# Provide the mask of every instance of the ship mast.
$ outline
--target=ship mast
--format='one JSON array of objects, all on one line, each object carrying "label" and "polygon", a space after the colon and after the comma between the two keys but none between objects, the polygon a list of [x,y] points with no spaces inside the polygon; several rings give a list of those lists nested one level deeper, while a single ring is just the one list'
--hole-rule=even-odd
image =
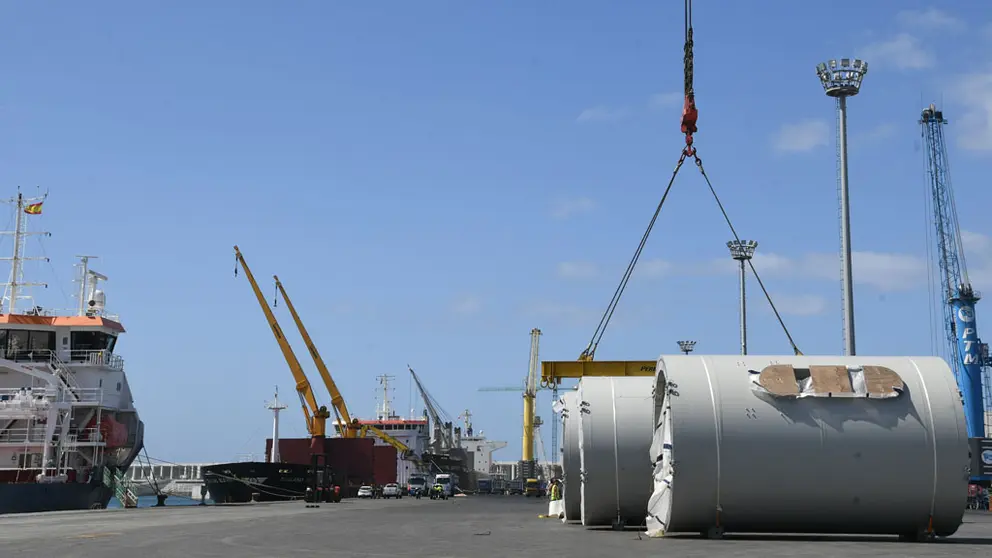
[{"label": "ship mast", "polygon": [[392,375],[382,374],[384,375],[376,376],[382,386],[382,399],[381,404],[376,410],[376,415],[379,420],[388,420],[392,415],[391,402],[389,394],[389,382],[396,377]]},{"label": "ship mast", "polygon": [[276,386],[275,394],[273,400],[267,404],[266,408],[273,412],[273,424],[272,445],[270,453],[270,463],[276,463],[280,462],[279,443],[279,413],[288,407],[278,400],[278,386]]},{"label": "ship mast", "polygon": [[[12,257],[5,257],[0,259],[11,261],[11,274],[8,282],[3,283],[5,290],[3,298],[0,302],[0,313],[5,309],[7,314],[17,314],[17,299],[22,298],[33,298],[28,295],[19,295],[20,287],[31,287],[36,286],[47,287],[47,283],[29,282],[22,281],[23,269],[23,262],[29,260],[39,260],[50,261],[45,257],[24,257],[24,247],[26,236],[31,235],[37,235],[52,236],[47,232],[30,232],[26,231],[27,220],[23,217],[28,214],[40,214],[42,204],[48,195],[25,199],[19,191],[16,197],[5,201],[16,206],[14,231],[3,231],[1,234],[14,236],[14,248]],[[28,208],[36,208],[36,210],[29,213]]]}]

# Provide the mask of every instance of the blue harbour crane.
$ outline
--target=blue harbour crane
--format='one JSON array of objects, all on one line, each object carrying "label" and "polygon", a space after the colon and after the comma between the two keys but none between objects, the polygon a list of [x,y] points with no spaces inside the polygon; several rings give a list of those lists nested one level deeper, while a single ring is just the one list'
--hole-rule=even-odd
[{"label": "blue harbour crane", "polygon": [[947,121],[940,110],[932,104],[922,111],[920,121],[930,189],[930,204],[936,232],[937,257],[941,282],[941,302],[947,345],[947,359],[952,367],[963,401],[968,437],[973,438],[984,438],[990,429],[988,412],[992,405],[989,377],[990,358],[987,344],[981,342],[978,332],[975,307],[981,295],[972,288],[968,273],[950,176],[944,130]]}]

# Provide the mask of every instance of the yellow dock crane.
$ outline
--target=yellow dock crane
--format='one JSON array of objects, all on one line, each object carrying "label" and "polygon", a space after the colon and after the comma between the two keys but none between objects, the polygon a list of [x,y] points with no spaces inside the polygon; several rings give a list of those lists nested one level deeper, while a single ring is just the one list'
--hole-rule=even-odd
[{"label": "yellow dock crane", "polygon": [[396,448],[403,458],[417,461],[414,453],[406,444],[382,430],[372,425],[363,425],[356,419],[352,418],[342,395],[336,385],[326,365],[277,275],[273,277],[277,291],[285,303],[308,349],[329,394],[331,398],[331,404],[336,416],[341,436],[348,438],[364,437],[370,432],[385,442]]},{"label": "yellow dock crane", "polygon": [[234,246],[236,258],[235,275],[237,275],[238,264],[243,269],[262,310],[296,382],[296,390],[300,398],[306,422],[308,432],[312,438],[324,438],[326,434],[326,420],[330,415],[326,407],[318,405],[308,380],[296,356],[288,342],[249,268],[237,245]]},{"label": "yellow dock crane", "polygon": [[[357,431],[351,427],[352,421],[351,417],[343,398],[310,336],[278,277],[274,275],[273,278],[278,292],[282,297],[307,347],[331,398],[331,404],[341,429],[341,436],[348,438],[356,437]],[[272,306],[277,305],[277,298]]]}]

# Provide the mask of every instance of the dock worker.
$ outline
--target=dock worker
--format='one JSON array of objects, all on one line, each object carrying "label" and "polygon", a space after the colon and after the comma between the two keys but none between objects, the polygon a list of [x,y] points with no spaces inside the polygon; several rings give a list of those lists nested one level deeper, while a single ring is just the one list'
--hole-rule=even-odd
[{"label": "dock worker", "polygon": [[559,479],[552,479],[551,483],[550,494],[550,501],[556,501],[561,499],[560,483]]}]

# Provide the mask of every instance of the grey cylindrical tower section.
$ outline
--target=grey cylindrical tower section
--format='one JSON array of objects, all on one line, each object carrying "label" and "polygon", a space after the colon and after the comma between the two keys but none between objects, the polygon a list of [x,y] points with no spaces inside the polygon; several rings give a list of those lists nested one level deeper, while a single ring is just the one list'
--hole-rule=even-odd
[{"label": "grey cylindrical tower section", "polygon": [[579,447],[580,415],[578,404],[578,393],[574,391],[567,391],[560,397],[563,403],[562,418],[562,462],[564,481],[563,500],[566,521],[581,520],[581,455]]},{"label": "grey cylindrical tower section", "polygon": [[653,389],[654,377],[586,377],[579,382],[578,393],[580,416],[580,447],[582,478],[581,491],[581,519],[584,526],[610,525],[618,521],[632,525],[644,524],[646,506],[652,490],[651,476],[652,466],[649,453],[654,428],[652,421],[654,405]]},{"label": "grey cylindrical tower section", "polygon": [[[963,412],[953,376],[944,360],[934,357],[676,356],[659,357],[655,391],[655,441],[650,451],[655,462],[654,489],[649,505],[648,530],[653,535],[676,532],[706,532],[714,528],[732,532],[849,533],[915,535],[931,527],[937,536],[951,536],[962,522],[967,491],[968,444]],[[762,388],[773,384],[774,394]]]}]

